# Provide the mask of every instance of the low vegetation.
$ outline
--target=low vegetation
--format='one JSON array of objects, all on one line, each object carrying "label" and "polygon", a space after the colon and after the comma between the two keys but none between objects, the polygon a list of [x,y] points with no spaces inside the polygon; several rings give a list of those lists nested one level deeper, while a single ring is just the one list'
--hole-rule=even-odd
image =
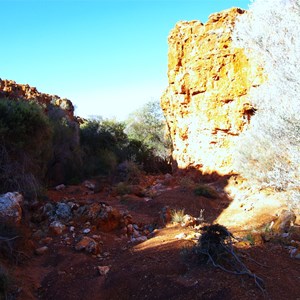
[{"label": "low vegetation", "polygon": [[17,190],[21,192],[28,198],[35,199],[43,193],[43,187],[48,184],[69,183],[77,183],[84,178],[93,177],[101,175],[109,176],[116,181],[122,181],[133,184],[138,182],[142,171],[153,173],[170,171],[169,156],[166,146],[164,131],[164,122],[158,110],[157,104],[147,104],[144,108],[133,114],[127,122],[119,122],[115,120],[106,120],[100,117],[87,120],[79,127],[77,123],[71,120],[62,109],[50,104],[46,108],[34,102],[19,100],[0,99],[0,178],[1,184],[0,193]]},{"label": "low vegetation", "polygon": [[202,196],[207,198],[214,199],[219,197],[219,195],[215,189],[207,185],[202,184],[198,184],[195,188],[194,190],[194,194],[198,196]]}]

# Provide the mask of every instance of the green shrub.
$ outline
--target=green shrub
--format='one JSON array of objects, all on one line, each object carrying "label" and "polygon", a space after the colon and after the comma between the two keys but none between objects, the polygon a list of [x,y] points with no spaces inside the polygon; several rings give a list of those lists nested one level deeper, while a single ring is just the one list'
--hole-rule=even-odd
[{"label": "green shrub", "polygon": [[215,189],[206,185],[200,184],[201,185],[197,185],[197,186],[194,190],[194,194],[198,196],[202,196],[208,198],[214,199],[219,197],[219,196]]},{"label": "green shrub", "polygon": [[127,183],[123,182],[120,182],[116,185],[115,189],[117,194],[120,195],[124,195],[129,194],[131,193],[131,189],[129,185]]},{"label": "green shrub", "polygon": [[40,182],[44,177],[46,173],[48,161],[51,155],[51,145],[52,129],[48,119],[38,105],[32,102],[17,100],[0,99],[0,182],[1,180],[0,192],[6,192],[10,190],[17,190],[29,197],[35,197],[39,192],[41,186]]},{"label": "green shrub", "polygon": [[60,108],[60,107],[50,104],[47,110],[47,115],[50,121],[53,130],[52,147],[52,156],[49,162],[48,177],[49,181],[53,184],[56,184],[64,182],[68,184],[76,179],[79,180],[83,178],[82,169],[82,152],[80,147],[79,130],[79,124],[75,121],[69,118],[65,111]]},{"label": "green shrub", "polygon": [[131,140],[135,140],[140,141],[145,145],[147,149],[152,149],[153,155],[161,158],[166,159],[170,157],[171,153],[171,140],[167,128],[166,123],[159,101],[150,101],[144,105],[144,106],[132,113],[126,122],[126,132]]}]

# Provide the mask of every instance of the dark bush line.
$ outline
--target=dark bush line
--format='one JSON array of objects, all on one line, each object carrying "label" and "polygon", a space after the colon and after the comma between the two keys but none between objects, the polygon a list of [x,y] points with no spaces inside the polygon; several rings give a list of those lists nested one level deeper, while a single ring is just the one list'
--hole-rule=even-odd
[{"label": "dark bush line", "polygon": [[158,156],[154,148],[137,139],[130,138],[125,132],[126,124],[122,122],[98,119],[88,120],[80,126],[76,120],[71,120],[62,109],[51,104],[46,108],[33,101],[26,101],[19,99],[8,99],[2,98],[0,104],[0,193],[16,190],[22,192],[26,197],[35,199],[43,193],[43,187],[61,183],[78,183],[85,178],[101,175],[116,175],[119,165],[123,162],[129,161],[137,165],[139,169],[147,173],[170,172],[171,167],[166,158]]}]

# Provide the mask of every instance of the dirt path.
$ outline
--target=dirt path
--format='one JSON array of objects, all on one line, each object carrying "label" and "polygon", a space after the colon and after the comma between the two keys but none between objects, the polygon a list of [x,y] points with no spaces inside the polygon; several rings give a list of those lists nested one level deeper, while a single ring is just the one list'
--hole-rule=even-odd
[{"label": "dirt path", "polygon": [[[72,199],[73,203],[96,202],[103,202],[122,211],[127,211],[132,217],[133,223],[139,226],[151,226],[155,229],[144,242],[131,241],[119,228],[110,232],[102,232],[92,226],[87,236],[98,237],[102,250],[97,254],[75,251],[76,240],[73,236],[74,232],[70,231],[71,226],[78,228],[79,224],[71,223],[63,234],[54,235],[49,233],[46,237],[34,241],[35,248],[45,246],[49,248],[41,255],[33,255],[21,265],[14,267],[13,272],[16,277],[16,283],[20,288],[15,294],[16,299],[74,300],[105,299],[239,299],[300,299],[300,261],[290,258],[287,249],[282,245],[270,243],[261,243],[251,247],[246,241],[238,250],[244,262],[250,270],[260,276],[265,282],[266,292],[262,293],[250,277],[233,275],[207,265],[199,265],[182,254],[183,250],[192,246],[195,239],[195,227],[164,224],[163,208],[167,206],[172,209],[185,209],[185,212],[197,218],[201,209],[205,209],[204,214],[205,221],[212,222],[231,201],[225,198],[213,199],[197,196],[191,191],[173,183],[151,198],[129,195],[121,197],[105,191],[91,195],[83,186],[65,188],[61,191],[50,191],[48,196],[51,201],[57,202],[63,199]],[[107,267],[108,273],[100,276],[99,267]]]}]

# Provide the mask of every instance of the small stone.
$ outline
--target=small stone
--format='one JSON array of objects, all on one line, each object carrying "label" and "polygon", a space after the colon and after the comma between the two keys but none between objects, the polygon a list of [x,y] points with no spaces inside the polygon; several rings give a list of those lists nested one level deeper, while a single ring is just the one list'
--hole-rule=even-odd
[{"label": "small stone", "polygon": [[55,190],[59,191],[64,189],[67,187],[63,184],[59,184],[61,185],[57,185],[55,188]]},{"label": "small stone", "polygon": [[98,266],[97,268],[98,270],[100,275],[102,276],[106,276],[108,273],[110,269],[110,267],[108,266]]},{"label": "small stone", "polygon": [[174,237],[177,239],[182,239],[186,238],[186,234],[185,233],[181,233],[177,235]]},{"label": "small stone", "polygon": [[76,244],[75,249],[75,250],[79,251],[84,250],[89,253],[95,254],[95,255],[99,254],[100,250],[99,244],[93,239],[89,237],[85,236]]},{"label": "small stone", "polygon": [[91,190],[94,190],[95,188],[95,184],[93,184],[93,183],[89,181],[85,181],[84,184],[85,187]]},{"label": "small stone", "polygon": [[101,236],[99,235],[92,235],[92,238],[96,240],[100,240],[101,238]]},{"label": "small stone", "polygon": [[133,237],[137,238],[141,236],[140,232],[134,229],[133,232]]},{"label": "small stone", "polygon": [[134,239],[138,242],[143,242],[147,240],[147,237],[145,236],[141,236]]},{"label": "small stone", "polygon": [[59,221],[52,221],[54,222],[50,223],[49,228],[54,234],[58,235],[62,234],[62,233],[66,228],[66,226]]},{"label": "small stone", "polygon": [[40,241],[42,241],[42,243],[47,244],[49,244],[54,240],[50,237],[46,237]]},{"label": "small stone", "polygon": [[134,229],[132,224],[128,224],[127,227],[127,234],[129,235],[133,234]]},{"label": "small stone", "polygon": [[76,227],[72,226],[69,228],[70,232],[74,232],[75,228]]},{"label": "small stone", "polygon": [[20,223],[22,216],[22,212],[21,205],[23,201],[23,197],[20,193],[16,192],[10,192],[3,195],[0,195],[0,218],[2,222],[4,222],[13,223],[18,225]]},{"label": "small stone", "polygon": [[86,234],[90,233],[91,229],[89,228],[87,228],[83,230],[83,233]]},{"label": "small stone", "polygon": [[273,232],[279,234],[286,232],[288,232],[290,228],[292,223],[296,220],[296,215],[292,212],[287,210],[283,210],[279,216],[279,218],[275,221],[273,226],[272,229]]},{"label": "small stone", "polygon": [[45,246],[35,249],[35,254],[40,255],[42,255],[48,251],[50,249],[46,246]]},{"label": "small stone", "polygon": [[68,204],[61,202],[57,204],[55,213],[58,218],[61,219],[68,220],[72,217],[72,213],[71,208]]}]

